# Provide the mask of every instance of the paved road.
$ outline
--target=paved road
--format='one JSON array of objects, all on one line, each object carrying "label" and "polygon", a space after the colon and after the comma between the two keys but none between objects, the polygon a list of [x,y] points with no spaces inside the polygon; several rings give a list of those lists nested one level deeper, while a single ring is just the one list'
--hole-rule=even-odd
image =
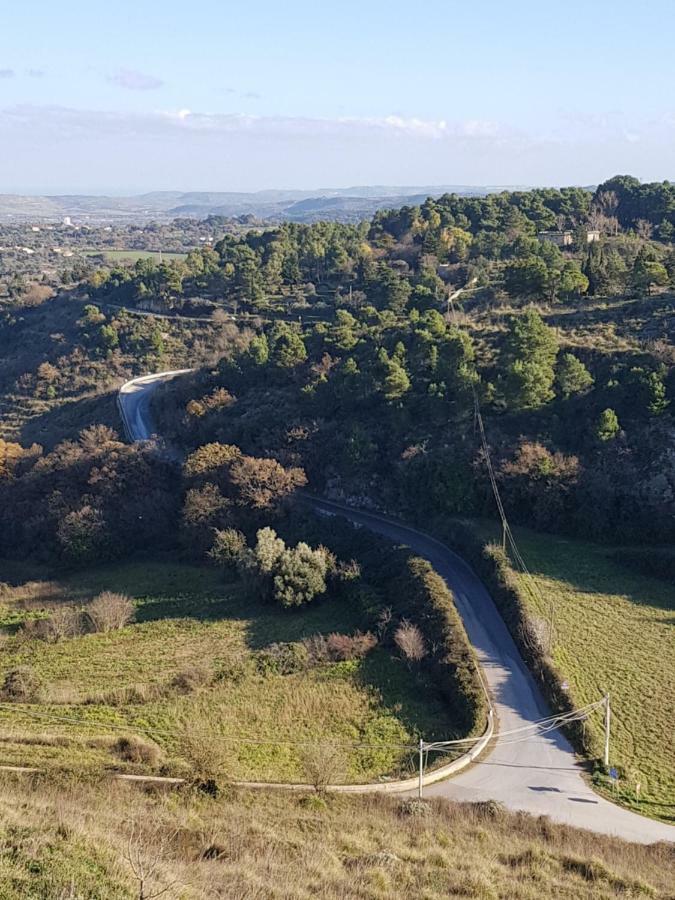
[{"label": "paved road", "polygon": [[[507,736],[496,740],[491,751],[475,766],[447,781],[425,788],[426,795],[464,801],[497,800],[509,808],[547,816],[556,821],[638,842],[675,841],[675,827],[648,819],[616,806],[594,793],[587,784],[570,745],[559,732],[534,736],[517,743]],[[424,533],[366,512],[348,509],[325,500],[313,500],[314,507],[344,516],[353,522],[409,547],[429,560],[453,591],[469,637],[475,649],[491,692],[500,730],[507,731],[529,724],[551,714],[487,591],[467,564],[443,545]],[[151,436],[153,428],[149,407],[150,397],[159,383],[181,373],[171,372],[137,379],[122,386],[119,399],[130,435],[133,440],[144,440]]]}]

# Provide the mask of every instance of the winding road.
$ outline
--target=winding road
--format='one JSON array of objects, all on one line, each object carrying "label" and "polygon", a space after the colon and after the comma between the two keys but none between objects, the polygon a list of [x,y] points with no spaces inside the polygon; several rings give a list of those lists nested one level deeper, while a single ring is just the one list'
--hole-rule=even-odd
[{"label": "winding road", "polygon": [[[506,735],[495,739],[479,762],[451,779],[426,787],[424,796],[439,796],[458,801],[496,800],[510,809],[548,816],[555,821],[641,843],[675,842],[675,827],[646,818],[615,805],[593,792],[583,775],[583,769],[566,738],[559,731],[546,734],[533,734],[525,740]],[[470,640],[473,645],[491,693],[499,729],[508,732],[547,717],[550,712],[486,589],[469,566],[445,546],[424,532],[371,513],[346,507],[323,499],[311,499],[315,509],[343,516],[351,521],[408,547],[427,559],[444,578],[453,592]],[[150,398],[159,384],[190,370],[177,370],[134,379],[120,388],[119,403],[125,426],[131,440],[148,440],[155,432],[150,409]]]}]

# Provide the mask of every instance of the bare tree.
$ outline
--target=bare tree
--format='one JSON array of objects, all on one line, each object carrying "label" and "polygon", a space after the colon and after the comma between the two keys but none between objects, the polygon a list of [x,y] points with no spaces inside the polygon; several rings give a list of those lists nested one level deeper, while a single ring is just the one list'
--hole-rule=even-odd
[{"label": "bare tree", "polygon": [[163,884],[161,869],[169,854],[170,845],[177,833],[165,834],[158,827],[149,832],[143,833],[135,821],[132,821],[126,848],[123,855],[138,885],[138,900],[152,900],[167,894],[182,883],[177,878]]},{"label": "bare tree", "polygon": [[393,617],[392,608],[387,606],[382,608],[379,613],[377,619],[376,631],[378,640],[381,642],[383,641],[391,624]]},{"label": "bare tree", "polygon": [[403,655],[409,663],[419,662],[426,656],[428,652],[425,640],[420,628],[416,625],[406,620],[402,620],[394,634],[394,641]]}]

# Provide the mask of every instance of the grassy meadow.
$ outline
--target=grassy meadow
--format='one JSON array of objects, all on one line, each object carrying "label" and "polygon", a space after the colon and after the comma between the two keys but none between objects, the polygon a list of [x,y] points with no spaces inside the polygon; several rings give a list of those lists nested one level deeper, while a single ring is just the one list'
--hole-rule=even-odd
[{"label": "grassy meadow", "polygon": [[[186,741],[200,735],[219,746],[213,757],[221,760],[219,774],[225,779],[305,780],[308,746],[331,744],[336,779],[364,781],[409,770],[415,757],[400,746],[415,744],[420,734],[433,739],[453,733],[452,721],[434,687],[412,677],[405,663],[378,646],[362,660],[331,662],[295,671],[280,671],[266,664],[265,648],[276,642],[294,642],[316,634],[349,633],[365,627],[358,610],[336,601],[317,602],[299,612],[249,600],[238,584],[226,584],[214,569],[167,562],[139,562],[104,567],[51,581],[7,567],[2,577],[9,581],[0,594],[0,625],[6,630],[0,654],[3,673],[17,666],[30,666],[44,683],[39,702],[0,704],[0,763],[97,771],[112,767],[123,770],[156,771],[183,774]],[[66,603],[80,605],[103,589],[125,592],[135,599],[135,621],[118,631],[77,636],[49,643],[22,634],[22,623]],[[121,735],[137,735],[158,745],[157,760],[117,760],[110,745]]]},{"label": "grassy meadow", "polygon": [[[537,618],[548,620],[551,600],[554,606],[553,660],[570,686],[570,693],[578,707],[593,702],[609,691],[611,695],[611,764],[621,768],[623,776],[619,786],[620,799],[647,814],[675,821],[675,745],[673,739],[673,720],[675,716],[675,586],[664,580],[640,575],[620,565],[611,557],[617,549],[517,528],[516,535],[521,552],[540,589],[534,596],[524,590]],[[601,732],[602,722],[598,715],[595,729]],[[634,787],[640,782],[639,803]]]},{"label": "grassy meadow", "polygon": [[[149,259],[155,262],[159,262],[160,258],[160,251],[124,249],[93,249],[84,252],[88,256],[103,256],[106,261],[111,263],[122,262],[129,262],[134,263],[141,259]],[[162,251],[161,256],[162,260],[167,262],[173,260],[184,260],[187,255],[186,253]]]}]

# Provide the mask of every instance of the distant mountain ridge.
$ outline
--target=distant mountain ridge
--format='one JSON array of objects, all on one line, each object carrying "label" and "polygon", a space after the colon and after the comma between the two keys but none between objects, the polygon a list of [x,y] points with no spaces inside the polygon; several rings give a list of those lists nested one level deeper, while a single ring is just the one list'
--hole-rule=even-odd
[{"label": "distant mountain ridge", "polygon": [[378,209],[421,203],[428,197],[438,197],[445,193],[481,196],[504,190],[528,190],[524,187],[489,186],[436,185],[432,186],[366,186],[334,189],[326,188],[305,191],[268,189],[256,192],[206,192],[156,191],[134,196],[62,195],[37,196],[14,194],[0,194],[0,223],[21,220],[59,221],[67,216],[81,223],[143,221],[181,217],[204,218],[213,215],[232,217],[247,215],[271,222],[288,221],[309,222],[325,219],[352,222],[371,217]]}]

